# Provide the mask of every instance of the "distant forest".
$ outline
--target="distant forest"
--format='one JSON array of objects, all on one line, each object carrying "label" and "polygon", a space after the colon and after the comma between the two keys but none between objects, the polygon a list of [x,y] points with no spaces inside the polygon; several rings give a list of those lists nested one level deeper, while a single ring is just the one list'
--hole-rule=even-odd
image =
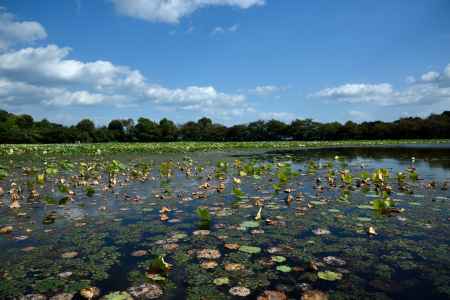
[{"label": "distant forest", "polygon": [[112,142],[155,142],[178,141],[264,141],[287,140],[341,140],[362,139],[366,140],[379,139],[413,139],[450,138],[450,111],[446,111],[440,114],[432,114],[426,118],[412,117],[404,118],[391,122],[378,121],[357,123],[350,121],[343,124],[338,122],[324,123],[316,122],[310,119],[297,119],[288,124],[277,120],[263,121],[257,121],[228,127],[217,123],[206,117],[179,125],[165,118],[157,122],[144,118],[139,118],[137,122],[131,119],[123,120],[113,120],[106,126],[96,127],[93,121],[84,119],[74,126],[65,126],[53,123],[45,119],[36,122],[31,115],[16,115],[0,109],[0,143],[39,143]]}]

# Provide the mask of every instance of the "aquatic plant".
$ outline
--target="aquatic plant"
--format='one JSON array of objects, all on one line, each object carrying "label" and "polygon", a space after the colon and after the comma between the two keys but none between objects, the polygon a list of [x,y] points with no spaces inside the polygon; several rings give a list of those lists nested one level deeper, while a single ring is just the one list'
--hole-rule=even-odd
[{"label": "aquatic plant", "polygon": [[261,252],[261,248],[253,246],[242,245],[241,247],[240,245],[239,251],[251,254],[256,254]]},{"label": "aquatic plant", "polygon": [[173,162],[171,161],[165,161],[160,164],[160,176],[163,177],[170,177],[172,176],[173,168]]},{"label": "aquatic plant", "polygon": [[201,228],[205,229],[209,228],[212,221],[212,217],[208,209],[209,208],[199,207],[198,207],[196,211],[196,213],[199,219],[200,219],[199,226]]},{"label": "aquatic plant", "polygon": [[340,172],[340,178],[343,184],[348,185],[352,185],[353,181],[353,177],[350,171],[350,170],[347,170],[347,169]]},{"label": "aquatic plant", "polygon": [[378,168],[380,169],[375,170],[372,175],[372,180],[376,185],[380,186],[384,185],[387,181],[389,177],[389,172],[388,170],[383,168]]},{"label": "aquatic plant", "polygon": [[0,164],[0,180],[2,180],[6,178],[7,176],[8,178],[9,173],[7,168],[4,166]]},{"label": "aquatic plant", "polygon": [[317,275],[319,278],[328,281],[332,281],[341,280],[343,276],[341,273],[339,273],[331,271],[324,271],[322,272],[318,272]]},{"label": "aquatic plant", "polygon": [[383,197],[384,198],[376,199],[372,202],[372,206],[374,210],[382,214],[386,214],[390,212],[391,210],[395,205],[394,201],[385,193],[384,192]]},{"label": "aquatic plant", "polygon": [[245,193],[238,187],[234,187],[236,188],[233,188],[232,192],[234,196],[238,199],[240,199],[244,197],[245,197]]},{"label": "aquatic plant", "polygon": [[171,265],[167,263],[162,255],[159,255],[151,261],[149,268],[149,273],[158,274],[164,274],[168,272],[170,270],[171,266]]}]

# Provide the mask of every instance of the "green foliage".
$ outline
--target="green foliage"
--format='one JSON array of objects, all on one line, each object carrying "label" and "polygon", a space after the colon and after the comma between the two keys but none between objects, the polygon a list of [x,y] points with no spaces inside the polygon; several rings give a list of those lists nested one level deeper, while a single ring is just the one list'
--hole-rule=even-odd
[{"label": "green foliage", "polygon": [[227,175],[229,165],[228,162],[221,160],[219,160],[216,164],[215,173],[215,177],[218,178],[226,177],[226,173]]},{"label": "green foliage", "polygon": [[340,177],[342,182],[347,185],[352,185],[353,179],[352,175],[349,170],[345,170],[340,173]]},{"label": "green foliage", "polygon": [[172,175],[173,162],[169,161],[165,161],[167,162],[162,162],[160,165],[160,176],[163,177],[171,177]]},{"label": "green foliage", "polygon": [[409,172],[409,176],[410,180],[415,181],[419,180],[418,179],[418,175],[415,169],[410,169]]},{"label": "green foliage", "polygon": [[111,163],[108,164],[106,169],[110,177],[113,177],[117,175],[121,172],[126,169],[126,166],[122,163],[116,160],[112,160]]},{"label": "green foliage", "polygon": [[319,167],[315,161],[311,160],[308,163],[308,165],[307,169],[309,174],[315,174],[319,168]]},{"label": "green foliage", "polygon": [[366,171],[361,172],[358,176],[358,178],[364,181],[369,181],[370,179],[370,174]]},{"label": "green foliage", "polygon": [[235,197],[239,199],[243,198],[245,195],[246,194],[242,191],[241,190],[240,188],[236,187],[234,188],[233,188],[232,192]]},{"label": "green foliage", "polygon": [[384,185],[387,181],[389,177],[389,172],[388,170],[383,168],[378,168],[380,169],[375,170],[372,175],[372,180],[375,184],[380,185]]},{"label": "green foliage", "polygon": [[377,199],[372,202],[372,206],[374,210],[382,214],[386,214],[389,213],[390,209],[391,208],[395,206],[395,204],[393,200],[389,197],[386,195],[381,199]]},{"label": "green foliage", "polygon": [[[75,126],[66,127],[46,120],[36,121],[29,115],[16,115],[0,110],[0,142],[9,144],[24,143],[87,143],[112,142],[143,142],[208,141],[225,141],[229,142],[244,141],[281,141],[289,139],[303,141],[292,148],[303,147],[309,143],[304,141],[357,140],[368,139],[363,143],[372,144],[374,139],[389,139],[391,144],[393,139],[413,138],[418,139],[442,138],[446,139],[450,138],[450,120],[448,111],[425,118],[404,118],[391,122],[385,122],[377,121],[358,124],[350,122],[343,124],[337,122],[327,123],[320,123],[309,119],[295,120],[288,124],[275,120],[265,121],[257,121],[246,124],[241,124],[228,127],[218,124],[207,118],[201,118],[197,122],[191,121],[177,126],[173,121],[164,118],[158,122],[143,118],[139,118],[135,126],[133,119],[123,120],[112,120],[107,127],[96,127],[92,121],[87,119],[82,120]],[[280,142],[281,145],[292,144],[291,142]],[[319,146],[315,143],[310,144],[314,147]],[[338,163],[346,164],[343,160]]]},{"label": "green foliage", "polygon": [[9,174],[9,173],[6,167],[5,167],[1,165],[0,166],[0,180],[2,180],[6,178]]},{"label": "green foliage", "polygon": [[400,184],[404,183],[404,182],[406,179],[406,174],[402,172],[398,172],[397,175],[397,182]]},{"label": "green foliage", "polygon": [[196,213],[202,223],[210,223],[212,219],[211,214],[210,215],[208,208],[198,207],[196,211]]},{"label": "green foliage", "polygon": [[91,197],[95,194],[95,189],[93,187],[89,186],[88,185],[85,189],[86,196]]},{"label": "green foliage", "polygon": [[157,274],[164,274],[169,271],[170,267],[170,265],[164,260],[164,256],[160,255],[152,260],[149,267],[149,272]]},{"label": "green foliage", "polygon": [[48,164],[45,170],[45,174],[48,176],[56,176],[58,173],[58,169],[56,164]]}]

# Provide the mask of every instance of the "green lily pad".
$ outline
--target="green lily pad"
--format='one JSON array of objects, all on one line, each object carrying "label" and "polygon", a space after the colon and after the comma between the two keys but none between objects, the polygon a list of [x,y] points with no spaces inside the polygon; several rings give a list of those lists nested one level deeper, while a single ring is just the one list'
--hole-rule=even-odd
[{"label": "green lily pad", "polygon": [[261,248],[252,246],[244,246],[246,245],[239,247],[239,251],[251,254],[256,254],[261,252]]},{"label": "green lily pad", "polygon": [[374,208],[370,205],[358,205],[357,208],[362,209],[372,209]]},{"label": "green lily pad", "polygon": [[363,222],[370,222],[371,220],[371,218],[365,217],[358,217],[357,220]]},{"label": "green lily pad", "polygon": [[102,298],[104,300],[133,300],[132,296],[126,292],[114,292],[107,295]]},{"label": "green lily pad", "polygon": [[241,224],[241,227],[248,228],[254,228],[259,227],[259,222],[255,221],[246,221]]},{"label": "green lily pad", "polygon": [[217,278],[213,280],[213,283],[218,286],[227,285],[228,285],[230,281],[229,278],[225,277],[219,277],[221,278]]},{"label": "green lily pad", "polygon": [[309,202],[315,205],[323,205],[328,204],[326,202],[318,201],[311,201]]},{"label": "green lily pad", "polygon": [[165,281],[166,279],[167,278],[159,274],[151,274],[151,276],[148,276],[151,280],[156,281]]},{"label": "green lily pad", "polygon": [[272,261],[279,263],[285,262],[286,260],[286,258],[282,256],[273,256],[271,257]]},{"label": "green lily pad", "polygon": [[276,269],[278,271],[285,273],[291,272],[292,268],[286,265],[279,265],[281,266],[277,266]]},{"label": "green lily pad", "polygon": [[331,281],[341,280],[343,276],[341,273],[334,272],[330,271],[326,271],[322,272],[318,272],[318,274],[317,274],[319,278],[324,280]]},{"label": "green lily pad", "polygon": [[174,235],[173,238],[178,239],[182,239],[187,237],[189,235],[182,233],[178,233]]}]

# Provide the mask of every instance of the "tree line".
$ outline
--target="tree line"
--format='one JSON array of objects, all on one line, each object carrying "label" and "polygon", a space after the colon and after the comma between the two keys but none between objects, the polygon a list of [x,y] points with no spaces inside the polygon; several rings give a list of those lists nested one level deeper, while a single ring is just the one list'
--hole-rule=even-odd
[{"label": "tree line", "polygon": [[165,118],[157,122],[141,117],[136,122],[132,119],[111,120],[107,126],[96,127],[93,121],[85,119],[72,126],[66,126],[50,122],[45,119],[36,122],[32,116],[26,114],[16,115],[0,109],[0,143],[71,143],[80,142],[84,143],[93,142],[157,142],[180,141],[238,141],[315,140],[388,139],[413,139],[450,138],[450,111],[446,111],[440,114],[432,114],[425,118],[414,117],[402,118],[392,122],[375,121],[358,123],[350,121],[342,124],[338,122],[322,123],[307,119],[297,119],[288,124],[277,120],[257,121],[245,124],[234,125],[228,127],[214,122],[208,118],[204,117],[195,122],[191,121],[183,124],[177,124]]}]

